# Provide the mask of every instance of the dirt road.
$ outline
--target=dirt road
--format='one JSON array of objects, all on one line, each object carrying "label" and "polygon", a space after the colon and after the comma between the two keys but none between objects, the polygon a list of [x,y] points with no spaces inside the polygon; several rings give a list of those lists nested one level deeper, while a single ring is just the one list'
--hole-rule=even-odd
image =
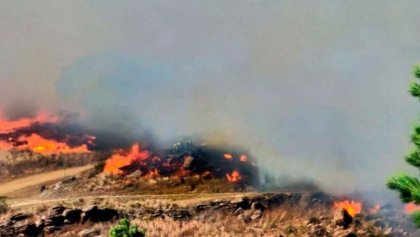
[{"label": "dirt road", "polygon": [[8,182],[4,183],[0,183],[0,196],[6,196],[12,194],[17,191],[30,187],[40,185],[56,180],[63,179],[63,178],[76,175],[93,167],[93,165],[85,165],[87,166],[77,167],[71,168],[53,171],[27,177],[21,178]]}]

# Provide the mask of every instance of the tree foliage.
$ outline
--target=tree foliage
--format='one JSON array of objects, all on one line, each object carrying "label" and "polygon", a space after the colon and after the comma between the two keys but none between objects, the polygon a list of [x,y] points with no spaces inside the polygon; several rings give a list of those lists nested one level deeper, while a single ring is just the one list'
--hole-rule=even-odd
[{"label": "tree foliage", "polygon": [[[420,204],[420,182],[417,177],[411,176],[403,173],[401,174],[395,175],[388,179],[387,185],[390,189],[398,191],[400,195],[402,202],[407,203],[411,203]],[[407,155],[405,157],[406,162],[411,165],[420,169],[420,124],[414,128],[413,133],[410,138],[412,143],[414,144],[414,149]],[[410,85],[409,90],[410,94],[420,100],[420,64],[418,64],[414,67],[414,71],[413,73],[416,79]],[[420,212],[419,211],[412,213],[412,217],[416,225],[420,228]]]},{"label": "tree foliage", "polygon": [[137,225],[132,225],[128,219],[123,219],[119,221],[119,223],[115,226],[111,227],[109,234],[112,237],[145,237],[145,232],[146,232],[144,228],[139,229]]}]

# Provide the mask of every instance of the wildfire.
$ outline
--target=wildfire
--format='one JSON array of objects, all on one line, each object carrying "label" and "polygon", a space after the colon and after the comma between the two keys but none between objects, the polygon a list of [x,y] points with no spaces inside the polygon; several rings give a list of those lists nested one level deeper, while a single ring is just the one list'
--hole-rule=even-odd
[{"label": "wildfire", "polygon": [[241,155],[240,157],[240,161],[243,162],[247,162],[248,160],[247,156],[245,155]]},{"label": "wildfire", "polygon": [[226,173],[226,177],[229,182],[236,183],[242,180],[242,176],[240,175],[239,171],[235,170],[233,171],[231,172],[233,173],[227,174]]},{"label": "wildfire", "polygon": [[150,152],[146,150],[141,150],[140,145],[138,144],[134,144],[131,148],[130,152],[124,155],[122,151],[118,151],[114,154],[107,160],[105,164],[104,171],[105,173],[114,175],[118,175],[123,173],[121,169],[122,168],[130,165],[137,161],[148,159],[150,155]]},{"label": "wildfire", "polygon": [[[170,151],[166,152],[141,149],[138,144],[134,144],[129,151],[117,150],[106,160],[103,172],[107,174],[116,175],[128,175],[137,172],[142,179],[161,178],[180,178],[181,180],[185,177],[194,177],[206,179],[225,179],[229,182],[234,183],[248,184],[252,181],[256,174],[256,169],[248,160],[241,162],[239,158],[236,160],[236,156],[231,155],[222,151],[207,147],[203,147],[195,148],[186,154],[175,154]],[[226,162],[226,157],[233,160]],[[137,175],[128,177],[139,177]]]},{"label": "wildfire", "polygon": [[39,113],[36,117],[30,118],[24,118],[11,121],[0,117],[0,149],[5,150],[15,149],[20,150],[30,150],[37,153],[45,154],[68,153],[85,153],[90,152],[89,149],[95,145],[96,137],[84,134],[70,133],[65,129],[66,123],[62,117],[55,116],[51,116],[46,113]]},{"label": "wildfire", "polygon": [[26,138],[27,145],[24,145],[29,149],[39,153],[49,154],[50,153],[85,153],[90,152],[85,144],[75,147],[69,147],[66,143],[58,142],[51,140],[46,139],[36,134],[32,134],[32,135]]},{"label": "wildfire", "polygon": [[344,209],[347,211],[350,216],[354,217],[355,215],[360,213],[362,209],[362,203],[351,200],[344,200],[346,201],[337,202],[333,203],[335,208]]},{"label": "wildfire", "polygon": [[46,113],[42,112],[43,113],[39,113],[36,117],[30,118],[24,118],[16,120],[8,120],[0,117],[0,133],[6,133],[14,130],[15,129],[29,126],[34,123],[56,122],[60,119],[59,118],[55,116],[50,116]]},{"label": "wildfire", "polygon": [[233,158],[233,156],[231,154],[227,153],[225,155],[224,153],[224,158],[228,160],[232,160]]},{"label": "wildfire", "polygon": [[417,211],[420,211],[420,206],[415,204],[416,203],[413,202],[406,204],[404,208],[405,212],[405,213],[410,214],[411,214]]}]

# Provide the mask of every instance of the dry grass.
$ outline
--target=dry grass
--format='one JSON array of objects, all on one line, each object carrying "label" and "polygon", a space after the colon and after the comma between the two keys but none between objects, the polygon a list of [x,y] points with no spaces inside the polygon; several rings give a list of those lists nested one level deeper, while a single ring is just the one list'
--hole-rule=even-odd
[{"label": "dry grass", "polygon": [[65,168],[81,166],[103,159],[103,154],[90,153],[76,154],[60,154],[44,155],[30,151],[8,151],[10,152],[0,151],[0,180],[3,182],[28,175],[39,174],[46,171],[50,171]]},{"label": "dry grass", "polygon": [[[280,208],[275,210],[266,212],[261,219],[250,222],[246,222],[233,215],[228,215],[217,212],[211,212],[198,216],[191,220],[185,221],[178,221],[167,218],[162,218],[147,220],[136,219],[131,222],[147,230],[146,237],[176,236],[183,237],[209,236],[225,237],[242,236],[246,237],[269,236],[281,236],[300,237],[305,236],[306,228],[306,224],[305,220],[312,216],[319,216],[326,213],[314,210],[310,212],[298,208],[294,209],[288,208],[286,209]],[[68,227],[61,233],[57,233],[52,236],[62,236],[65,231],[67,237],[77,236],[77,233],[86,228],[97,228],[101,230],[102,235],[106,235],[113,224],[97,224],[93,226],[89,225],[80,225]]]}]

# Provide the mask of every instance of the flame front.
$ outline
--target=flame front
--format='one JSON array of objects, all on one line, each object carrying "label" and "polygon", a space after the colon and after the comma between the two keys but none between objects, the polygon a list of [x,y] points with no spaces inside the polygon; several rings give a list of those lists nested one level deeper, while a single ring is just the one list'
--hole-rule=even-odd
[{"label": "flame front", "polygon": [[[96,141],[96,137],[84,134],[68,134],[63,130],[55,129],[51,129],[50,126],[65,126],[62,118],[55,116],[50,116],[46,113],[39,113],[36,117],[30,118],[24,118],[11,121],[0,117],[0,149],[5,150],[15,149],[20,150],[29,150],[37,153],[46,154],[69,153],[88,153],[90,151],[88,146],[93,147]],[[73,142],[78,139],[78,142]]]},{"label": "flame front", "polygon": [[350,216],[354,217],[355,215],[360,213],[362,209],[362,203],[351,200],[344,200],[346,201],[336,202],[334,203],[334,207],[340,209],[345,209],[348,213]]},{"label": "flame front", "polygon": [[39,113],[36,117],[30,118],[24,118],[16,120],[11,121],[0,117],[0,133],[5,133],[10,132],[16,129],[24,127],[27,127],[34,123],[53,123],[59,121],[59,118],[56,116],[50,116],[46,113]]},{"label": "flame front", "polygon": [[66,143],[58,142],[51,140],[46,139],[36,134],[32,134],[32,135],[28,137],[25,139],[27,143],[26,147],[29,149],[39,153],[47,154],[56,153],[85,153],[90,152],[85,144],[75,147],[69,147]]},{"label": "flame front", "polygon": [[236,183],[240,182],[242,180],[242,176],[240,175],[239,171],[235,170],[233,171],[229,174],[230,173],[226,174],[226,177],[229,182]]},{"label": "flame front", "polygon": [[134,144],[131,148],[130,152],[124,155],[122,151],[118,151],[114,154],[106,161],[104,169],[104,172],[108,174],[118,175],[123,173],[122,168],[125,167],[129,166],[135,162],[148,159],[150,155],[150,152],[146,150],[142,151],[139,144]]}]

